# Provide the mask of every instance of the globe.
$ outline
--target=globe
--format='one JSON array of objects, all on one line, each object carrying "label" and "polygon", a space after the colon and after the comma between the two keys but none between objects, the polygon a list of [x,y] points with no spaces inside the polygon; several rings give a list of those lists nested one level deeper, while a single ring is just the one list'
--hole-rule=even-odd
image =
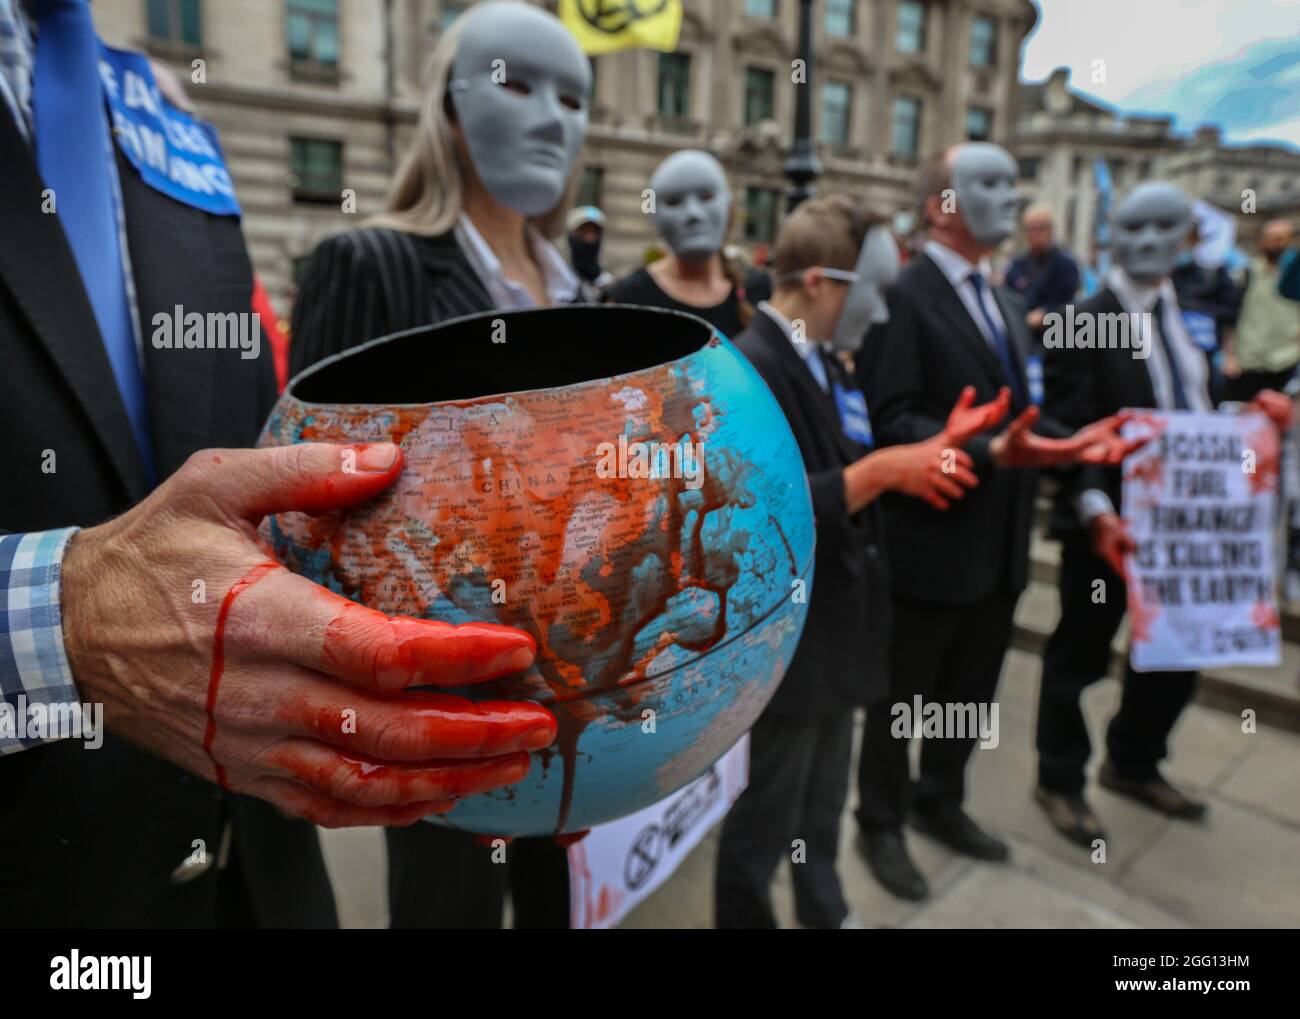
[{"label": "globe", "polygon": [[486,621],[521,627],[538,640],[537,661],[528,672],[452,691],[472,699],[530,699],[546,705],[558,718],[558,737],[516,786],[466,798],[430,822],[488,835],[538,835],[580,831],[651,805],[701,775],[752,726],[781,680],[799,639],[811,590],[815,525],[800,451],[777,403],[755,370],[726,338],[692,315],[622,305],[573,307],[470,316],[380,339],[318,363],[292,380],[266,424],[260,443],[394,441],[404,449],[403,471],[391,489],[364,505],[315,517],[289,512],[264,520],[262,534],[285,565],[318,583],[381,612],[453,622]]}]

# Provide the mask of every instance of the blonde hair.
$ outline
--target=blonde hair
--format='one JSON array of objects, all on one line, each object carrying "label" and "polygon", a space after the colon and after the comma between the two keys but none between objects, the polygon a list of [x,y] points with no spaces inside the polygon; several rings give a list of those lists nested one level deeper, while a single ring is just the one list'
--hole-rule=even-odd
[{"label": "blonde hair", "polygon": [[[402,159],[389,190],[385,212],[369,217],[368,225],[389,227],[420,235],[435,236],[451,231],[463,208],[464,179],[449,115],[450,100],[447,86],[467,20],[474,12],[470,9],[461,15],[445,30],[432,51],[426,73],[429,84],[414,136]],[[576,163],[564,192],[554,208],[528,220],[544,237],[554,238],[563,231],[565,217],[577,188],[578,170]]]}]

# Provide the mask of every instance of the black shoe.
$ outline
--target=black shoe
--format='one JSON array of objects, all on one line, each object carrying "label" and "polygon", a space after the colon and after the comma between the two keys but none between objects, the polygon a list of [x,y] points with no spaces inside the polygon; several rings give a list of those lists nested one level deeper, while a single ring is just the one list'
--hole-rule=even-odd
[{"label": "black shoe", "polygon": [[1055,828],[1072,841],[1090,849],[1094,841],[1106,837],[1098,820],[1081,795],[1063,793],[1038,786],[1034,792],[1034,799],[1040,805]]},{"label": "black shoe", "polygon": [[958,852],[986,862],[1003,862],[1009,858],[1009,850],[1006,844],[986,833],[959,808],[940,812],[914,811],[910,822],[919,831],[943,843]]},{"label": "black shoe", "polygon": [[1162,814],[1184,820],[1200,820],[1208,809],[1205,803],[1191,798],[1174,787],[1158,773],[1154,777],[1143,779],[1132,779],[1120,775],[1108,759],[1101,767],[1098,778],[1103,787],[1134,800]]},{"label": "black shoe", "polygon": [[882,830],[873,832],[859,831],[857,838],[857,847],[876,880],[888,891],[897,897],[911,901],[921,901],[929,895],[928,883],[912,861],[907,851],[901,830]]}]

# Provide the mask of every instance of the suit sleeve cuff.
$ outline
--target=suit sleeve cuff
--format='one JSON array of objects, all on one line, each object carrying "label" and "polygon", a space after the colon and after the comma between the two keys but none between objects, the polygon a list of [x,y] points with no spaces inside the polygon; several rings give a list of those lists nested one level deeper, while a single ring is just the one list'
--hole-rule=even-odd
[{"label": "suit sleeve cuff", "polygon": [[61,613],[61,566],[68,541],[80,528],[71,528],[0,536],[0,755],[14,753],[70,734],[47,722],[81,717],[66,711],[51,712],[43,709],[81,703],[65,652]]},{"label": "suit sleeve cuff", "polygon": [[1096,518],[1102,515],[1116,513],[1115,508],[1107,493],[1099,489],[1088,489],[1079,494],[1075,501],[1075,508],[1081,522],[1088,526]]}]

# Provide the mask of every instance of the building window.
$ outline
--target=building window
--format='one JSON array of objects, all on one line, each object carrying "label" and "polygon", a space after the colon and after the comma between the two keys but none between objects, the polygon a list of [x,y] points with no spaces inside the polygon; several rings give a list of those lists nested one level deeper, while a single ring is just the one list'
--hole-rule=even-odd
[{"label": "building window", "polygon": [[689,118],[691,111],[691,57],[686,52],[659,53],[658,64],[658,112],[661,117],[672,120],[684,120]]},{"label": "building window", "polygon": [[892,156],[908,160],[916,160],[919,150],[920,136],[921,101],[915,97],[905,96],[894,97],[891,107],[891,127],[890,152]]},{"label": "building window", "polygon": [[604,167],[587,166],[583,169],[575,204],[579,206],[590,205],[600,207],[602,198]]},{"label": "building window", "polygon": [[338,61],[338,0],[287,0],[287,37],[290,60],[297,64],[319,69],[336,69]]},{"label": "building window", "polygon": [[444,0],[441,7],[439,18],[440,29],[444,31],[462,14],[468,9],[469,3],[450,2],[450,0]]},{"label": "building window", "polygon": [[848,37],[854,35],[855,25],[855,12],[856,0],[827,0],[824,25],[826,33],[833,36]]},{"label": "building window", "polygon": [[291,138],[290,167],[294,202],[306,203],[338,203],[341,199],[343,167],[343,145],[341,141],[310,138]]},{"label": "building window", "polygon": [[774,97],[775,75],[773,71],[761,68],[749,67],[745,71],[744,123],[748,126],[774,117]]},{"label": "building window", "polygon": [[992,133],[992,111],[987,108],[978,106],[972,106],[967,109],[966,122],[966,134],[969,141],[988,141]]},{"label": "building window", "polygon": [[898,52],[910,54],[924,53],[926,40],[926,11],[925,4],[919,0],[901,0],[897,8],[897,22],[895,44]]},{"label": "building window", "polygon": [[819,140],[835,148],[842,148],[848,145],[850,135],[852,90],[850,84],[841,81],[829,80],[822,85],[819,118]]},{"label": "building window", "polygon": [[152,41],[195,47],[201,46],[201,21],[199,0],[148,0],[147,9],[148,32]]},{"label": "building window", "polygon": [[776,18],[777,10],[777,0],[745,0],[744,11],[747,16],[771,20]]},{"label": "building window", "polygon": [[1037,178],[1041,162],[1039,157],[1022,157],[1019,161],[1019,175],[1021,179],[1029,180],[1033,180]]},{"label": "building window", "polygon": [[745,240],[750,243],[769,243],[774,239],[776,231],[776,217],[780,193],[774,189],[747,187],[745,191]]},{"label": "building window", "polygon": [[977,68],[990,68],[996,65],[997,59],[998,25],[996,19],[987,15],[977,15],[972,19],[969,57],[971,66]]}]

